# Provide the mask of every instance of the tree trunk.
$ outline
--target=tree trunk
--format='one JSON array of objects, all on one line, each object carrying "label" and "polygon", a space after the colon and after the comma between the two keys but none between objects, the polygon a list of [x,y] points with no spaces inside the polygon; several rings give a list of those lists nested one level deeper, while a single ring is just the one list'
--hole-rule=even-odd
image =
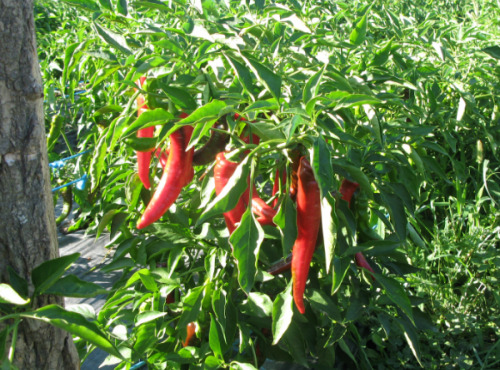
[{"label": "tree trunk", "polygon": [[[33,0],[0,0],[0,119],[0,282],[9,282],[8,265],[29,282],[32,269],[43,262],[59,255],[50,183],[43,111],[43,89],[37,55],[33,11]],[[79,359],[71,336],[66,332],[36,320],[24,320],[19,327],[14,363],[19,369],[79,369]],[[36,308],[50,303],[64,304],[62,298],[49,296],[43,296],[33,302]],[[30,285],[30,294],[34,289]]]}]

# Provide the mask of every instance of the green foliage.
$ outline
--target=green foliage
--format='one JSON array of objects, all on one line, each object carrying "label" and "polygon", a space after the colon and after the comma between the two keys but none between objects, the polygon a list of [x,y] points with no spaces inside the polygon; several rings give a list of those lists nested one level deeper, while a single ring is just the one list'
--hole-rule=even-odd
[{"label": "green foliage", "polygon": [[[120,369],[141,359],[151,368],[180,368],[184,365],[239,368],[258,367],[265,358],[316,367],[358,368],[440,367],[497,368],[500,313],[498,240],[500,190],[498,186],[500,126],[499,6],[494,1],[396,1],[388,4],[294,1],[219,2],[71,0],[65,4],[39,0],[36,11],[40,61],[44,75],[47,119],[57,114],[65,118],[63,142],[52,139],[51,161],[85,149],[91,149],[65,176],[89,173],[91,184],[74,196],[81,209],[76,226],[87,225],[87,232],[111,232],[114,255],[104,270],[123,270],[123,277],[114,287],[94,323],[107,334],[86,347],[87,354],[96,346],[109,349]],[[169,134],[184,124],[195,128],[189,145],[198,148],[207,141],[214,123],[224,117],[231,140],[226,147],[228,158],[242,162],[222,193],[215,198],[211,165],[195,167],[195,180],[185,187],[176,203],[160,221],[140,232],[134,227],[152,193],[143,188],[135,173],[135,149],[142,144],[134,137],[139,128],[158,126],[152,144],[166,149]],[[272,276],[266,271],[289,254],[296,234],[294,203],[288,194],[292,181],[293,151],[309,157],[322,193],[322,236],[311,266],[306,293],[306,314],[301,316],[293,306],[289,271]],[[288,170],[279,195],[277,227],[259,225],[249,209],[230,239],[220,214],[232,208],[246,188],[248,175],[266,201],[277,168]],[[62,265],[36,280],[40,291],[86,295],[99,288],[83,284],[54,283],[64,270]],[[339,198],[338,188],[343,177],[361,184],[350,206]],[[356,269],[352,257],[359,252],[364,252],[376,273]],[[135,99],[142,93],[150,110],[136,118]],[[196,338],[183,348],[188,323],[197,322]],[[75,335],[94,328],[68,314],[80,331],[65,327]],[[157,184],[162,170],[153,157],[151,182]],[[241,134],[257,133],[261,143],[242,143]],[[25,302],[25,294],[16,289],[19,297],[4,290],[13,304]],[[140,89],[135,81],[147,75],[146,83]],[[179,112],[191,113],[187,119],[178,119]],[[248,120],[235,119],[234,112]]]}]

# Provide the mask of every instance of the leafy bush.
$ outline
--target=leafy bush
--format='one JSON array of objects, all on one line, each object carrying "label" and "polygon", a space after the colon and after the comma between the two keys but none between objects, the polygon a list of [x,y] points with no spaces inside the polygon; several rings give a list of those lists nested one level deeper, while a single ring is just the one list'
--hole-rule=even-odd
[{"label": "leafy bush", "polygon": [[[87,322],[108,334],[119,369],[143,359],[152,368],[180,368],[184,366],[251,368],[268,359],[321,368],[450,366],[494,368],[498,363],[499,304],[498,213],[499,66],[500,12],[494,2],[394,2],[387,4],[324,2],[220,2],[67,0],[68,6],[55,8],[50,2],[40,2],[38,21],[42,65],[45,72],[48,112],[59,110],[67,118],[79,150],[92,150],[76,169],[88,172],[92,180],[76,199],[82,210],[77,226],[87,223],[89,233],[110,231],[113,256],[103,270],[123,270],[122,279],[116,283],[102,310]],[[198,150],[217,130],[226,132],[230,139],[220,150],[241,163],[225,194],[214,197],[213,163],[194,166],[194,177],[161,220],[140,231],[135,226],[154,191],[145,190],[136,172],[136,150],[147,141],[136,138],[137,130],[157,125],[154,146],[167,149],[170,134],[184,125],[195,127],[189,144]],[[297,155],[309,158],[321,193],[322,230],[309,273],[304,316],[294,308],[289,270],[270,275],[290,254],[297,230],[295,205],[290,194]],[[265,201],[277,204],[276,226],[258,224],[250,206],[230,239],[222,216],[248,188],[247,177]],[[343,200],[339,190],[343,178],[360,183],[351,205]],[[356,268],[353,255],[363,251],[375,272]],[[82,358],[96,346],[109,350],[108,341],[79,343]],[[137,118],[135,99],[144,94],[149,110]],[[155,187],[163,169],[153,157],[150,176]],[[65,43],[64,60],[53,57],[59,36]],[[276,194],[271,193],[277,170],[285,175]],[[187,340],[187,325],[196,322],[196,339]],[[241,138],[255,133],[261,141],[246,143]],[[80,85],[86,90],[76,98],[75,90]],[[190,114],[188,118],[177,118],[181,112]],[[146,75],[144,86],[136,82]],[[55,156],[67,155],[61,148]]]}]

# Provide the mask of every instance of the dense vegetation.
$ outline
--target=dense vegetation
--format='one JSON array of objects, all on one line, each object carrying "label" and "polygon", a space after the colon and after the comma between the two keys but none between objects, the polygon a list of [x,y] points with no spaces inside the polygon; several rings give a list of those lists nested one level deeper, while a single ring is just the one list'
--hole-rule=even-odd
[{"label": "dense vegetation", "polygon": [[[40,63],[44,80],[47,133],[56,115],[63,117],[61,130],[53,133],[48,150],[52,162],[83,152],[53,173],[55,185],[80,178],[72,190],[80,211],[67,231],[84,228],[90,234],[110,231],[112,256],[102,269],[124,271],[101,312],[78,311],[78,317],[61,310],[23,314],[34,318],[63,316],[76,325],[64,327],[76,334],[82,359],[97,346],[108,351],[121,369],[142,360],[155,369],[189,366],[254,368],[268,358],[315,368],[498,368],[500,364],[500,252],[500,173],[500,6],[496,1],[393,1],[382,5],[369,2],[297,1],[273,2],[124,0],[68,0],[63,3],[38,0],[35,11]],[[136,149],[152,144],[136,137],[137,130],[156,125],[154,146],[167,149],[170,134],[183,125],[195,127],[189,144],[199,149],[215,131],[229,134],[225,155],[241,163],[240,172],[229,181],[226,196],[214,196],[213,162],[194,166],[194,177],[161,220],[139,231],[136,226],[154,191],[145,189],[136,172]],[[290,194],[297,155],[310,159],[321,194],[322,229],[309,273],[305,295],[306,313],[301,316],[292,300],[290,271],[270,275],[268,271],[290,254],[297,232],[295,204]],[[222,214],[247,188],[247,176],[265,201],[277,200],[276,225],[259,225],[249,208],[230,239]],[[44,279],[37,293],[84,295],[101,293],[98,287],[82,284],[80,293],[65,285],[50,286]],[[360,184],[350,204],[340,198],[339,188],[344,177]],[[375,273],[356,267],[353,255],[363,251]],[[153,155],[151,184],[157,187],[162,169]],[[142,93],[150,110],[137,118],[136,98]],[[196,339],[186,342],[186,327],[195,321]],[[241,140],[253,133],[260,141]],[[143,87],[136,84],[142,76],[148,77]],[[280,189],[274,194],[271,190],[277,180]],[[276,170],[285,175],[278,182]],[[180,112],[191,114],[179,120]]]}]

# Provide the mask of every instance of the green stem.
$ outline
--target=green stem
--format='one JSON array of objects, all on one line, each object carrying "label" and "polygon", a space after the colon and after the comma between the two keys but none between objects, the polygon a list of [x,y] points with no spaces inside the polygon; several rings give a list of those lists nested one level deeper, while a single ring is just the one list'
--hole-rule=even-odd
[{"label": "green stem", "polygon": [[72,149],[70,144],[64,131],[64,129],[62,129],[61,132],[61,134],[66,144],[71,155],[74,155],[75,154]]},{"label": "green stem", "polygon": [[11,342],[11,344],[9,352],[9,361],[11,364],[14,360],[14,356],[16,347],[17,338],[18,334],[18,326],[20,322],[20,320],[16,320],[14,324]]}]

